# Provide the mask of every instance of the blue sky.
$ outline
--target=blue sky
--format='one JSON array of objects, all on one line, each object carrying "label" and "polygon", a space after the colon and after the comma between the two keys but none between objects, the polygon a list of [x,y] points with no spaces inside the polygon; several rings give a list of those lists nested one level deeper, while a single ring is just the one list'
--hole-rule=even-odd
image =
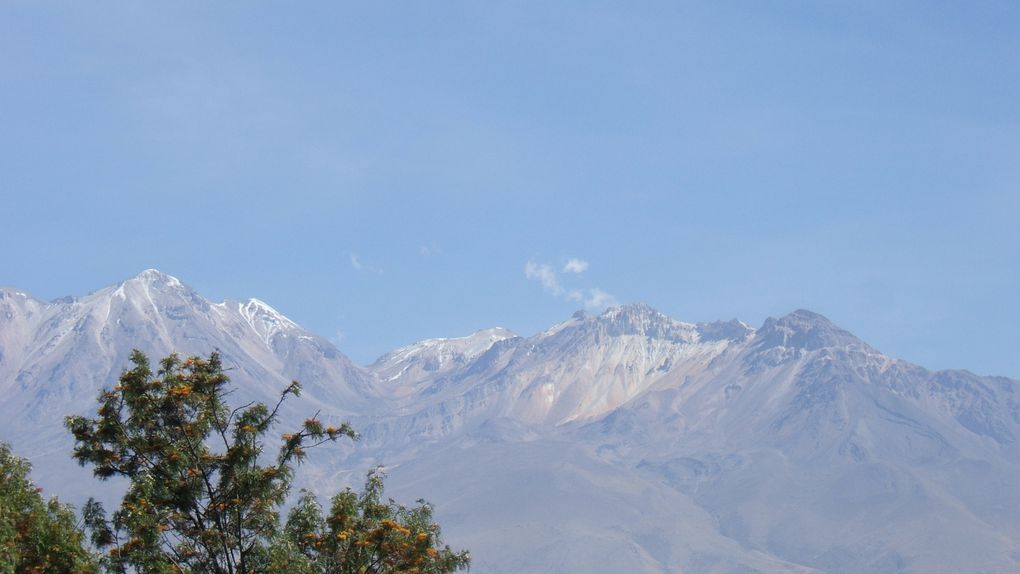
[{"label": "blue sky", "polygon": [[1020,231],[1020,4],[1013,2],[527,2],[53,2],[12,0],[0,4],[0,282],[46,298],[89,292],[153,266],[179,277],[211,299],[260,297],[364,363],[392,348],[428,336],[455,336],[498,324],[531,335],[587,304],[645,302],[684,321],[741,318],[753,324],[801,307],[819,311],[889,354],[935,368],[955,367],[1020,377]]}]

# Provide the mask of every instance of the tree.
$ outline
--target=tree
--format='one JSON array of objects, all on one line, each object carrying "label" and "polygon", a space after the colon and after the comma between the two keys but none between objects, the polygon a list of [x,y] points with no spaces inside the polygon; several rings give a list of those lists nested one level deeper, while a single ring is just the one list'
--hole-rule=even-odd
[{"label": "tree", "polygon": [[270,572],[357,574],[367,572],[422,574],[453,572],[469,565],[467,552],[454,553],[447,547],[439,548],[440,532],[438,524],[433,522],[431,506],[419,499],[417,507],[409,508],[396,504],[393,500],[383,501],[383,474],[378,470],[369,473],[362,495],[348,489],[333,497],[329,515],[324,517],[320,505],[311,493],[303,491],[299,500],[288,516],[284,533],[271,553]]},{"label": "tree", "polygon": [[74,512],[69,506],[61,504],[55,497],[46,502],[41,495],[41,489],[36,487],[28,477],[31,468],[28,462],[14,455],[7,444],[0,443],[0,574],[23,573],[27,574],[44,573],[90,574],[98,571],[96,558],[83,546],[84,534],[76,525]]},{"label": "tree", "polygon": [[[118,510],[108,520],[102,507],[91,500],[83,515],[95,545],[106,550],[103,565],[112,572],[232,574],[303,571],[312,573],[395,572],[448,573],[468,566],[468,556],[440,546],[438,526],[420,522],[430,511],[425,503],[410,511],[392,502],[381,503],[379,475],[370,474],[367,493],[352,500],[350,491],[336,495],[344,511],[361,519],[343,523],[346,534],[327,530],[333,537],[329,544],[319,543],[327,531],[309,512],[316,504],[311,494],[303,494],[283,529],[278,518],[288,495],[295,467],[306,458],[308,449],[325,443],[358,436],[349,425],[326,426],[316,417],[309,418],[294,432],[283,434],[280,449],[273,460],[263,453],[265,437],[277,422],[283,401],[301,392],[297,381],[288,386],[272,409],[258,402],[230,409],[225,400],[228,380],[218,354],[181,360],[176,354],[165,358],[154,375],[144,354],[136,350],[131,357],[134,368],[123,373],[117,386],[100,394],[98,418],[68,417],[65,422],[75,439],[74,457],[83,465],[92,465],[96,477],[124,476],[130,484]],[[360,543],[380,528],[392,530],[391,522],[421,543],[406,547],[388,544],[369,547]]]}]

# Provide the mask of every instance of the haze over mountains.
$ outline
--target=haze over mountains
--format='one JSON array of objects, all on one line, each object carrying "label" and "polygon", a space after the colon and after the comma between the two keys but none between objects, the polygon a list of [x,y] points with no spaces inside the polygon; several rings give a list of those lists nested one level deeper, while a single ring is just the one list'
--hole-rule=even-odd
[{"label": "haze over mountains", "polygon": [[66,414],[92,412],[99,389],[113,384],[134,347],[157,359],[171,351],[202,355],[219,348],[237,389],[237,400],[273,401],[292,378],[302,381],[306,393],[286,411],[297,422],[318,410],[326,417],[349,420],[363,433],[360,442],[312,454],[305,483],[325,496],[343,484],[358,483],[365,469],[381,462],[391,468],[390,493],[406,502],[421,497],[435,503],[450,544],[472,550],[475,572],[1020,572],[1020,381],[955,371],[934,372],[887,356],[813,312],[801,310],[754,328],[738,321],[693,324],[675,320],[641,304],[618,307],[596,316],[582,312],[529,338],[496,327],[464,337],[424,341],[393,351],[367,366],[354,364],[327,340],[306,331],[258,299],[210,303],[174,277],[150,269],[133,278],[82,297],[43,302],[15,289],[0,289],[0,438],[34,461],[38,480],[48,491],[77,502],[102,487],[69,460],[70,439],[60,423]]}]

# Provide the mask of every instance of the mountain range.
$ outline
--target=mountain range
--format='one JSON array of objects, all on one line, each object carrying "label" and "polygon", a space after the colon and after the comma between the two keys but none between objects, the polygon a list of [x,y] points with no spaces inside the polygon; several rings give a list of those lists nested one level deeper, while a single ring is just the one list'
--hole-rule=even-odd
[{"label": "mountain range", "polygon": [[815,312],[798,310],[754,328],[737,320],[695,324],[675,320],[643,304],[615,307],[595,316],[583,312],[527,338],[497,327],[463,337],[426,340],[389,352],[370,365],[356,365],[328,340],[307,331],[258,299],[212,303],[174,277],[149,269],[135,277],[81,297],[42,301],[15,289],[0,289],[0,438],[34,463],[38,482],[51,492],[78,503],[99,490],[113,497],[118,484],[99,484],[70,460],[70,438],[60,423],[65,415],[92,412],[98,392],[116,381],[134,347],[157,359],[171,352],[205,355],[219,349],[239,400],[273,401],[292,378],[301,381],[306,392],[288,405],[284,418],[297,424],[311,413],[353,423],[363,438],[312,454],[300,484],[326,496],[345,485],[359,483],[367,468],[383,463],[389,470],[389,492],[400,501],[424,498],[434,503],[450,545],[471,549],[476,573],[837,572],[1017,572],[1020,560],[1020,381],[959,371],[932,371],[885,355]]}]

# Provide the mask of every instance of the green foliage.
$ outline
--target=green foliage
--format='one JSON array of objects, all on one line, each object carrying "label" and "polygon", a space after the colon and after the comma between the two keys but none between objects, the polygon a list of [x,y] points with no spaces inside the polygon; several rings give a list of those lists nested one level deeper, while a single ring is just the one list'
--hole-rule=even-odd
[{"label": "green foliage", "polygon": [[0,574],[66,573],[71,574],[90,574],[98,571],[95,557],[83,547],[83,533],[76,525],[73,511],[68,506],[60,504],[54,497],[46,502],[28,477],[30,466],[28,462],[13,455],[8,445],[0,443]]},{"label": "green foliage", "polygon": [[369,474],[363,493],[359,495],[348,489],[333,497],[329,515],[324,517],[317,501],[310,493],[303,491],[298,503],[289,514],[284,532],[274,545],[269,571],[282,572],[353,574],[369,573],[438,574],[457,571],[468,566],[470,557],[466,551],[454,552],[447,546],[440,546],[440,526],[432,521],[432,507],[420,500],[415,508],[407,508],[390,500],[383,502],[383,474],[378,470]]},{"label": "green foliage", "polygon": [[[136,350],[130,357],[135,366],[120,377],[119,385],[99,396],[98,418],[68,417],[65,423],[76,439],[74,457],[83,465],[92,465],[96,477],[124,476],[131,481],[120,507],[108,520],[102,507],[91,500],[82,511],[96,546],[107,550],[102,564],[111,572],[233,574],[271,572],[343,573],[350,572],[452,572],[467,564],[467,556],[438,548],[438,527],[425,528],[423,520],[431,516],[426,504],[412,510],[379,501],[381,478],[373,473],[361,498],[348,491],[336,496],[352,521],[334,532],[316,515],[314,498],[305,493],[281,530],[279,514],[290,488],[294,467],[306,457],[306,449],[345,437],[356,439],[356,433],[347,425],[325,427],[315,416],[305,421],[299,430],[284,434],[276,458],[267,465],[263,450],[264,438],[277,421],[280,407],[288,396],[301,392],[297,381],[286,388],[272,410],[259,403],[231,409],[224,401],[228,379],[215,352],[209,359],[166,357],[154,375],[145,356]],[[368,548],[363,528],[377,530],[384,520],[400,525],[401,531],[425,532],[419,560],[401,571],[389,565],[406,563],[386,554],[397,548],[390,543]],[[337,550],[346,537],[358,542],[357,551],[327,559],[326,550]],[[332,546],[314,543],[329,533],[333,536]]]}]

